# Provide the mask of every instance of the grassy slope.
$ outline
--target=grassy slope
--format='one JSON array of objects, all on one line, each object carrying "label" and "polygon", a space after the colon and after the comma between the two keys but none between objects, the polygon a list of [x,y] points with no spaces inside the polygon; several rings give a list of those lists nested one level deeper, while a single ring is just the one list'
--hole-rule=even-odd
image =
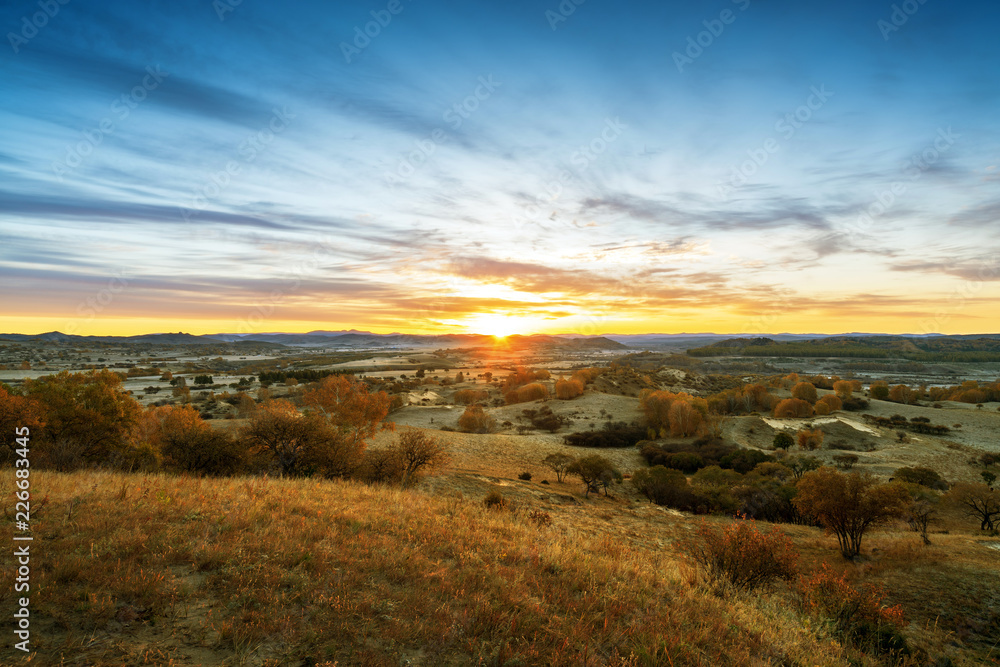
[{"label": "grassy slope", "polygon": [[[31,600],[36,664],[101,665],[164,664],[285,664],[398,665],[403,658],[416,665],[520,664],[557,665],[653,664],[701,665],[844,664],[852,654],[799,616],[781,595],[719,599],[690,584],[673,551],[641,547],[619,538],[610,522],[603,534],[577,530],[557,517],[553,526],[539,528],[521,513],[486,510],[479,501],[346,483],[249,479],[216,480],[87,472],[68,474],[38,472],[33,475],[35,502]],[[9,619],[15,601],[9,586],[2,588],[2,613]],[[6,499],[14,494],[9,475],[0,485]],[[4,664],[13,659],[7,643]],[[662,522],[687,520],[664,515]]]}]

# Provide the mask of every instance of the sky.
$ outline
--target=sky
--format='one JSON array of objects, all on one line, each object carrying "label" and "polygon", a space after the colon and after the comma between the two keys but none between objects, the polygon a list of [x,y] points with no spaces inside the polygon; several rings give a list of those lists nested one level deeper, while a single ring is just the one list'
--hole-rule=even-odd
[{"label": "sky", "polygon": [[1000,8],[996,2],[736,0],[613,3],[592,0],[480,3],[409,0],[346,2],[13,0],[0,9],[0,332],[120,335],[172,331],[200,334],[357,329],[378,332],[578,333],[983,333],[1000,331],[1000,56],[996,39]]}]

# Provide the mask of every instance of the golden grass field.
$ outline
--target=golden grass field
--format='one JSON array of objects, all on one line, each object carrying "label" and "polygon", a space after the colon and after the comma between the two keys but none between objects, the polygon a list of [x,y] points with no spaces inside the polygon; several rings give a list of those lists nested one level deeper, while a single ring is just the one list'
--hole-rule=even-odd
[{"label": "golden grass field", "polygon": [[[348,482],[249,478],[220,479],[99,472],[34,472],[35,503],[31,590],[33,656],[25,660],[6,647],[2,664],[67,665],[810,665],[879,664],[839,642],[822,620],[803,614],[793,588],[782,586],[764,594],[715,594],[676,546],[700,520],[640,502],[624,486],[612,496],[584,499],[578,484],[526,482],[500,479],[515,509],[490,510],[481,503],[491,479],[467,479],[461,493],[462,474],[446,469],[410,491]],[[956,665],[998,664],[997,649],[985,641],[990,608],[995,628],[998,607],[997,564],[1000,554],[970,531],[932,535],[933,546],[924,547],[914,533],[891,529],[868,538],[876,553],[863,565],[847,565],[854,576],[890,585],[890,602],[903,602],[910,623],[906,634],[933,657],[949,654]],[[806,569],[826,560],[839,566],[835,540],[812,527],[783,526],[802,554]],[[15,601],[7,586],[1,602],[8,619]],[[538,525],[531,512],[549,513],[552,525]],[[0,490],[10,498],[14,485],[5,478]]]}]

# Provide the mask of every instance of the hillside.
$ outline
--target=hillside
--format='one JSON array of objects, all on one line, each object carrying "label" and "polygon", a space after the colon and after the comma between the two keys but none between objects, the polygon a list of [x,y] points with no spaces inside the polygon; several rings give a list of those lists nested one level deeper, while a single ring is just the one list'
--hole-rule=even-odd
[{"label": "hillside", "polygon": [[[868,659],[840,647],[822,628],[813,628],[778,596],[720,598],[686,582],[691,576],[669,544],[684,531],[685,520],[648,505],[622,507],[613,500],[593,499],[591,511],[609,520],[619,513],[656,516],[646,547],[615,528],[612,522],[557,516],[551,526],[536,525],[525,503],[518,512],[487,510],[479,498],[310,480],[212,479],[85,472],[69,474],[38,472],[33,483],[48,496],[33,518],[38,557],[32,575],[32,624],[38,664],[91,665],[174,664],[509,665],[684,665],[843,664],[851,657],[869,665]],[[2,603],[9,618],[14,596],[6,586]],[[13,483],[5,476],[2,492],[11,497]]]}]

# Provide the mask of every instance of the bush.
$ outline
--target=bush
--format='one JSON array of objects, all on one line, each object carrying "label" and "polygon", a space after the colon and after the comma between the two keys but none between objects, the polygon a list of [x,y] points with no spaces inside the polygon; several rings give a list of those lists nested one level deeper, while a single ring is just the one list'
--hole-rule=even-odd
[{"label": "bush", "polygon": [[680,509],[687,504],[693,494],[683,474],[677,470],[668,469],[662,466],[656,466],[646,469],[639,469],[632,475],[631,482],[634,488],[645,496],[652,502],[658,505],[672,507]]},{"label": "bush", "polygon": [[687,474],[692,474],[705,466],[705,462],[701,456],[694,453],[684,452],[670,455],[667,461],[666,467],[677,470]]},{"label": "bush", "polygon": [[793,398],[805,401],[811,403],[815,403],[817,399],[817,391],[815,386],[808,382],[801,382],[794,385],[791,390]]},{"label": "bush", "polygon": [[804,400],[795,398],[781,400],[775,407],[774,412],[774,416],[778,418],[804,418],[813,415],[813,408],[811,404]]},{"label": "bush", "polygon": [[603,429],[571,434],[564,436],[564,440],[567,445],[579,447],[600,447],[621,448],[632,447],[647,437],[646,429],[641,427],[628,425],[623,422],[613,423],[609,422]]},{"label": "bush", "polygon": [[864,650],[880,654],[904,655],[910,653],[905,638],[900,631],[906,624],[900,605],[889,607],[884,604],[885,590],[868,584],[860,589],[854,588],[843,574],[839,576],[824,562],[820,570],[802,582],[800,587],[807,609],[834,621],[837,633]]},{"label": "bush", "polygon": [[485,401],[488,397],[488,392],[482,390],[468,389],[456,391],[453,397],[456,404],[467,405],[474,404],[478,402]]},{"label": "bush", "polygon": [[950,485],[935,471],[929,468],[917,466],[918,467],[906,467],[898,469],[895,473],[894,478],[904,482],[915,484],[942,491],[947,491]]},{"label": "bush", "polygon": [[530,481],[532,478],[532,474],[529,472],[523,472],[518,475],[518,479],[524,481]]},{"label": "bush", "polygon": [[781,449],[782,450],[786,450],[795,444],[795,439],[789,433],[783,431],[776,433],[772,445],[775,450]]},{"label": "bush", "polygon": [[555,387],[556,398],[564,400],[569,400],[584,394],[584,382],[577,379],[571,379],[569,380],[560,380],[556,382]]},{"label": "bush", "polygon": [[855,464],[857,464],[859,457],[854,454],[836,454],[832,458],[838,468],[838,469],[846,471],[852,469]]},{"label": "bush", "polygon": [[819,429],[802,430],[797,433],[797,441],[800,449],[811,451],[818,449],[822,445],[824,438],[823,432]]},{"label": "bush", "polygon": [[775,525],[766,532],[759,530],[753,520],[738,518],[720,530],[702,522],[697,531],[698,541],[686,545],[689,554],[698,565],[706,569],[711,577],[720,579],[739,589],[751,590],[770,585],[779,580],[792,580],[797,574],[798,555],[794,550],[791,540]]},{"label": "bush", "polygon": [[484,499],[484,504],[487,508],[501,510],[509,507],[509,502],[499,491],[493,490],[488,493]]},{"label": "bush", "polygon": [[545,386],[539,383],[532,383],[517,389],[505,392],[504,397],[505,402],[509,405],[548,398],[549,394]]},{"label": "bush", "polygon": [[478,405],[469,405],[458,420],[458,427],[462,432],[471,433],[477,433],[481,434],[494,432],[496,429],[496,422],[493,417],[485,413],[482,407]]},{"label": "bush", "polygon": [[739,449],[725,456],[719,461],[719,465],[723,468],[732,469],[742,474],[749,472],[762,463],[775,461],[773,457],[758,450],[748,449]]}]

